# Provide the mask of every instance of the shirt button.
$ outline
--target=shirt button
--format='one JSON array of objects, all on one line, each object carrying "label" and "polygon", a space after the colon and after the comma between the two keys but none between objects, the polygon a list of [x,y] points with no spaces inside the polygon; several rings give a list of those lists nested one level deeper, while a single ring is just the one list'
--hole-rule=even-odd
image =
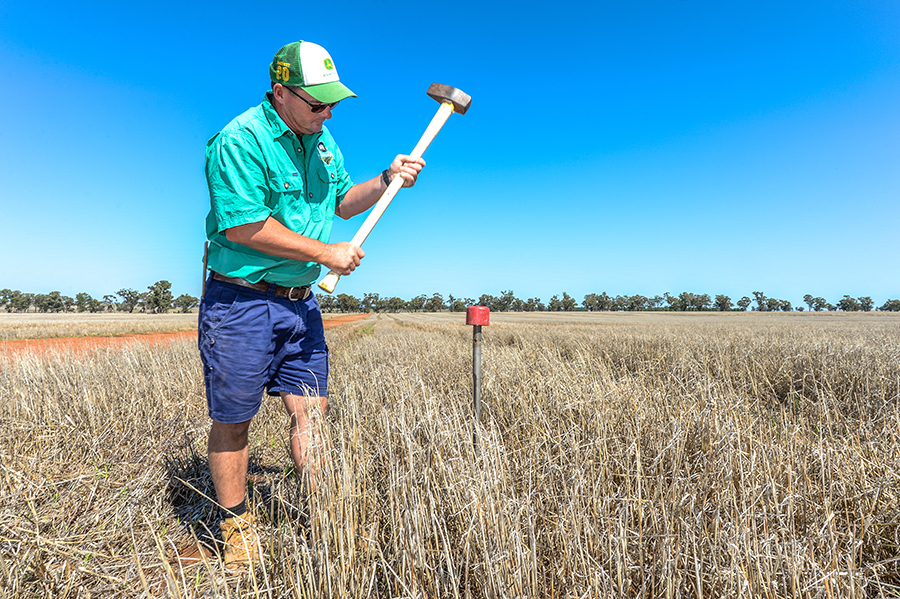
[{"label": "shirt button", "polygon": [[296,150],[298,153],[302,153],[303,149],[301,147],[297,147]]},{"label": "shirt button", "polygon": [[335,176],[332,172],[331,177],[333,180],[335,177]]},{"label": "shirt button", "polygon": [[310,199],[311,198],[313,197],[313,193],[311,191],[309,194]]},{"label": "shirt button", "polygon": [[290,183],[286,182],[284,184],[285,189],[288,189],[289,188],[289,184]]}]

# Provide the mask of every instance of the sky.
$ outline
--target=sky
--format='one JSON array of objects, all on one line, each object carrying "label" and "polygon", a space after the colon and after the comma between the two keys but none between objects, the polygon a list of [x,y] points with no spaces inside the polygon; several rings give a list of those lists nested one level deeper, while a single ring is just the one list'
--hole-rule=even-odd
[{"label": "sky", "polygon": [[[339,282],[335,293],[411,297],[421,294],[476,298],[509,290],[522,298],[599,293],[652,296],[685,291],[741,298],[757,291],[801,305],[805,293],[836,303],[843,295],[872,297],[877,306],[900,294],[900,2],[658,0],[567,2],[396,3],[387,1],[256,4],[244,2],[80,2],[1,0],[0,13],[0,286],[25,292],[104,295],[168,280],[174,294],[200,295],[205,218],[210,205],[203,171],[205,142],[237,115],[260,103],[269,85],[268,66],[279,47],[300,38],[321,44],[331,53],[342,80],[359,96],[340,103],[328,124],[355,183],[378,175],[396,155],[410,152],[439,106],[424,93],[432,81],[458,87],[474,98],[466,115],[453,114],[424,155],[427,165],[415,187],[401,190],[363,246],[366,256],[357,271]],[[336,219],[331,241],[348,241],[365,219],[360,216],[345,222]]]}]

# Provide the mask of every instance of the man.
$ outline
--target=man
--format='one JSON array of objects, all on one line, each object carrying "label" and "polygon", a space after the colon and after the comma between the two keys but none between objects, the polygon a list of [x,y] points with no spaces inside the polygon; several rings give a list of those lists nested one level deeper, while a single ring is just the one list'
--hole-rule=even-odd
[{"label": "man", "polygon": [[333,60],[324,47],[303,40],[281,47],[270,65],[271,90],[260,105],[242,113],[206,144],[206,173],[212,207],[206,221],[210,276],[199,313],[199,339],[211,425],[208,443],[209,464],[219,505],[223,508],[224,563],[235,566],[259,558],[260,546],[245,499],[249,424],[259,410],[264,393],[281,397],[290,421],[290,451],[296,472],[313,492],[316,487],[316,447],[321,446],[318,417],[325,412],[327,401],[328,356],[321,315],[310,286],[318,279],[322,265],[344,275],[350,274],[365,256],[361,248],[347,243],[328,243],[334,214],[347,219],[372,207],[395,176],[403,177],[405,186],[412,186],[425,163],[399,154],[382,174],[355,186],[344,168],[343,156],[324,124],[340,101],[356,95],[340,82]]}]

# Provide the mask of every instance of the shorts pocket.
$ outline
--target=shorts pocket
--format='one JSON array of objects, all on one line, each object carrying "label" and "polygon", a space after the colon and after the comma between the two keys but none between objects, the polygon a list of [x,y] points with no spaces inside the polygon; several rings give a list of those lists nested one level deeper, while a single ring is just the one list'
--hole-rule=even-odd
[{"label": "shorts pocket", "polygon": [[239,290],[231,286],[213,283],[201,304],[198,322],[201,345],[214,343],[213,339],[216,332],[234,311],[237,304]]}]

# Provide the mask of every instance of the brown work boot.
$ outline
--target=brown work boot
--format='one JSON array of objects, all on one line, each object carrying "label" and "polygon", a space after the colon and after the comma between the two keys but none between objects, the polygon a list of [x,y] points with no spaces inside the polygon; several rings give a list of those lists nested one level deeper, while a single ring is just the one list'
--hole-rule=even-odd
[{"label": "brown work boot", "polygon": [[242,567],[261,560],[261,544],[254,527],[255,519],[251,513],[247,512],[241,516],[230,517],[222,521],[220,525],[224,546],[223,557],[224,565],[232,567]]}]

